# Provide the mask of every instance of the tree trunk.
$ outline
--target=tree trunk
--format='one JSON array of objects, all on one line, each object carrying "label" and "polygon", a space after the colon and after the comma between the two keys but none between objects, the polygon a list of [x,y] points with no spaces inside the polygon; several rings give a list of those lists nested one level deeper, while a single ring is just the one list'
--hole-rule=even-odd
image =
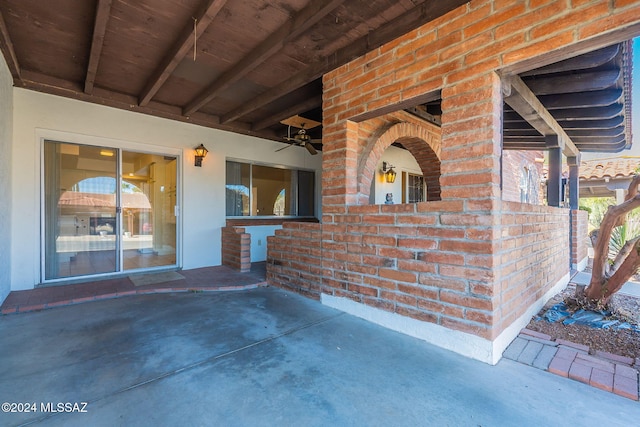
[{"label": "tree trunk", "polygon": [[640,182],[640,175],[636,175],[630,185],[625,202],[616,206],[609,206],[595,238],[593,267],[591,281],[585,292],[586,298],[601,305],[606,305],[612,295],[619,290],[640,267],[640,238],[636,238],[625,243],[610,268],[608,264],[608,249],[613,229],[617,226],[624,224],[627,213],[640,206],[640,194],[638,194],[638,186]]}]

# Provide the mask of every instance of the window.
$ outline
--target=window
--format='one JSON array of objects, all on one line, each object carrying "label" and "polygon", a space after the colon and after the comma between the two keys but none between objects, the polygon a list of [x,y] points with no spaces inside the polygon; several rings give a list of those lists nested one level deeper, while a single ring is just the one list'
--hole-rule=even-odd
[{"label": "window", "polygon": [[315,210],[315,173],[310,171],[290,169],[232,161],[226,161],[226,216],[261,216],[296,217],[313,217]]},{"label": "window", "polygon": [[405,189],[403,197],[403,203],[413,203],[422,202],[426,200],[426,187],[424,177],[420,175],[405,172],[403,175],[404,187]]}]

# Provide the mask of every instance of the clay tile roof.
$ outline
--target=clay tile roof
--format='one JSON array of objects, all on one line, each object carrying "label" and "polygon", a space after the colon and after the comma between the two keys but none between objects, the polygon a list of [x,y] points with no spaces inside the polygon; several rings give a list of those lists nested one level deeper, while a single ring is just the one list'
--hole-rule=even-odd
[{"label": "clay tile roof", "polygon": [[581,163],[579,177],[582,180],[612,178],[627,178],[635,175],[637,170],[640,166],[640,158],[611,158],[605,159],[584,161]]}]

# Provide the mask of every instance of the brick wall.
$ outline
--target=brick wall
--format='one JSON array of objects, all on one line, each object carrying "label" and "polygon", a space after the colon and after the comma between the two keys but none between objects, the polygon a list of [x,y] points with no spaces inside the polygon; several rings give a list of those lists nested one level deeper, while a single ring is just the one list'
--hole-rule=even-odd
[{"label": "brick wall", "polygon": [[571,265],[573,269],[583,270],[586,266],[586,262],[588,255],[588,212],[581,210],[571,210]]},{"label": "brick wall", "polygon": [[267,281],[272,285],[280,287],[297,292],[315,299],[319,299],[322,289],[322,277],[321,224],[313,223],[284,223],[282,229],[276,230],[275,235],[267,237]]},{"label": "brick wall", "polygon": [[[323,76],[323,126],[322,223],[319,227],[320,237],[311,247],[320,248],[318,278],[303,265],[286,270],[282,267],[298,250],[307,251],[310,242],[294,236],[291,224],[268,243],[291,250],[292,254],[269,249],[268,267],[271,283],[308,290],[311,295],[327,294],[387,313],[391,312],[473,335],[504,345],[516,334],[510,326],[526,320],[530,305],[567,276],[569,265],[569,212],[564,210],[502,201],[501,178],[502,98],[499,72],[519,72],[592,50],[636,35],[640,20],[640,0],[611,1],[559,0],[522,1],[506,0],[475,0]],[[434,98],[441,97],[442,119],[439,153],[425,135],[414,141],[417,146],[435,151],[440,162],[440,201],[390,206],[368,205],[364,194],[376,171],[371,166],[383,145],[381,136],[390,128],[379,119],[390,113]],[[492,355],[482,359],[496,362],[502,350],[492,344]],[[361,139],[363,131],[372,136]]]},{"label": "brick wall", "polygon": [[[536,160],[544,157],[544,153],[539,151],[503,150],[502,171],[502,199],[506,201],[518,202],[522,202],[522,192],[528,190],[528,203],[535,204],[542,204],[543,199],[542,195],[542,179],[543,173],[542,169],[543,163]],[[524,177],[526,172],[530,178]]]},{"label": "brick wall", "polygon": [[347,205],[345,214],[332,224],[287,224],[268,240],[268,283],[318,299],[322,293],[345,298],[379,309],[490,339],[494,338],[560,281],[568,273],[569,257],[569,210],[503,201],[501,210],[490,213],[482,202],[456,201],[393,205]]},{"label": "brick wall", "polygon": [[497,297],[500,314],[500,323],[496,326],[500,331],[507,327],[526,312],[531,306],[548,292],[569,272],[569,210],[543,206],[537,206],[503,201],[501,213],[499,213],[501,228],[499,248],[496,253],[499,284]]},{"label": "brick wall", "polygon": [[250,253],[251,239],[250,234],[246,233],[244,227],[228,226],[222,228],[221,238],[222,240],[222,264],[243,272],[251,271],[251,257]]}]

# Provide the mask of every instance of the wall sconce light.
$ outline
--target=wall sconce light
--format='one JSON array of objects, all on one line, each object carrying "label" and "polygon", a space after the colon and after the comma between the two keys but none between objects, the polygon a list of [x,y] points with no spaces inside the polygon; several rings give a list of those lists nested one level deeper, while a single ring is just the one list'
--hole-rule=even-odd
[{"label": "wall sconce light", "polygon": [[396,178],[397,173],[393,170],[394,166],[389,163],[385,162],[383,162],[382,172],[385,177],[386,182],[389,183],[394,183]]},{"label": "wall sconce light", "polygon": [[201,144],[199,146],[195,148],[195,166],[197,167],[201,167],[202,163],[202,159],[207,156],[208,150],[203,146],[205,145]]}]

